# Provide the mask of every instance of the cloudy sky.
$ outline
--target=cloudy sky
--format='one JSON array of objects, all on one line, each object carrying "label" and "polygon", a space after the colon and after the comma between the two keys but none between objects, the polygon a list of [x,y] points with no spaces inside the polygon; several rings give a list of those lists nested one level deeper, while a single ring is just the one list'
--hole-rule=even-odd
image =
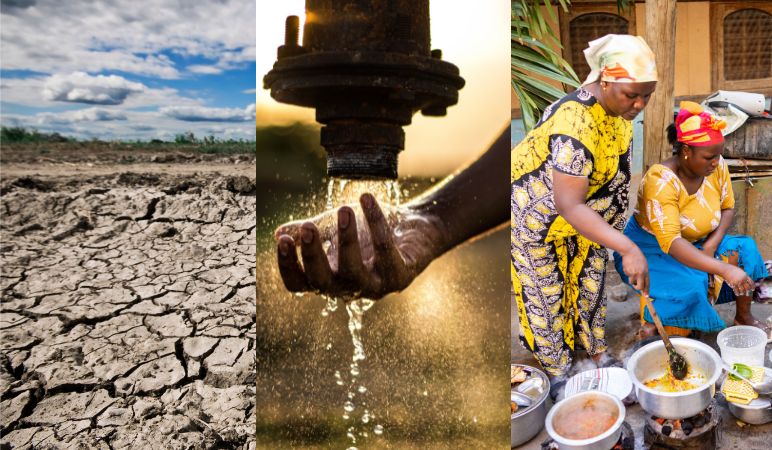
[{"label": "cloudy sky", "polygon": [[[400,155],[400,175],[442,176],[475,159],[510,121],[510,2],[503,0],[488,0],[480,2],[465,0],[430,0],[431,45],[442,50],[444,59],[458,66],[467,84],[459,93],[459,103],[448,109],[448,116],[440,118],[426,118],[419,114],[414,116],[412,125],[406,127],[406,149]],[[273,1],[258,1],[257,20],[257,78],[256,119],[258,124],[286,123],[297,120],[314,121],[314,112],[310,109],[279,104],[270,97],[270,92],[262,88],[262,78],[271,68],[276,58],[276,48],[283,43],[285,16],[298,14],[304,22],[304,0],[277,0]]]},{"label": "cloudy sky", "polygon": [[2,42],[0,48],[0,122],[5,126],[19,126],[84,138],[117,139],[172,139],[176,134],[191,131],[197,136],[213,135],[219,138],[254,139],[256,70],[255,0],[220,0],[200,1],[150,0],[116,1],[1,0],[0,21]]}]

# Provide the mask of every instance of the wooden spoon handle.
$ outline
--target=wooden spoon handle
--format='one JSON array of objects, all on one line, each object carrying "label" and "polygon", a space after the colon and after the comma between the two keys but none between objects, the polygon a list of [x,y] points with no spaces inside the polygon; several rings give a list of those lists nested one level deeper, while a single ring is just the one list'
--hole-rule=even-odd
[{"label": "wooden spoon handle", "polygon": [[664,342],[666,348],[669,352],[674,350],[668,336],[658,316],[648,295],[646,294],[642,294],[657,329]]}]

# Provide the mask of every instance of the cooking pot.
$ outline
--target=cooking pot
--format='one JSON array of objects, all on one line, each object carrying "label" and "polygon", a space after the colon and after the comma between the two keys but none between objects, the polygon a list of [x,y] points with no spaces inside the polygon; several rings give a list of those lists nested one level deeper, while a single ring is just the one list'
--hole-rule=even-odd
[{"label": "cooking pot", "polygon": [[684,356],[688,364],[690,373],[699,374],[701,383],[692,389],[678,392],[663,392],[644,386],[644,382],[663,376],[668,369],[668,355],[662,341],[656,341],[646,345],[634,352],[628,363],[628,371],[640,405],[648,413],[665,419],[681,419],[693,416],[707,408],[715,394],[715,384],[722,372],[719,356],[716,351],[704,343],[689,338],[679,338],[671,340],[675,350]]},{"label": "cooking pot", "polygon": [[[621,427],[625,417],[625,407],[617,397],[606,392],[593,390],[581,392],[558,402],[548,413],[545,424],[548,434],[557,444],[560,450],[607,450],[612,448],[618,441],[621,434]],[[556,430],[556,423],[562,415],[564,420],[571,421],[576,419],[565,415],[575,411],[579,404],[593,400],[597,406],[615,414],[616,419],[611,427],[596,436],[585,439],[570,439],[559,434]],[[565,414],[559,414],[562,409],[566,409]]]},{"label": "cooking pot", "polygon": [[511,390],[511,401],[521,404],[520,399],[527,399],[518,411],[511,415],[511,443],[512,449],[530,440],[540,432],[544,426],[544,421],[547,414],[547,403],[550,385],[548,378],[541,370],[527,365],[511,364],[512,367],[522,367],[528,375],[527,380]]}]

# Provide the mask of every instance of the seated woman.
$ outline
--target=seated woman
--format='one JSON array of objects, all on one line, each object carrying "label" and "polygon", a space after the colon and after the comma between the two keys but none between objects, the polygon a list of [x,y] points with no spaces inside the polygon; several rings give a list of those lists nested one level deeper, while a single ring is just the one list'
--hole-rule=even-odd
[{"label": "seated woman", "polygon": [[[735,325],[752,325],[770,331],[751,315],[750,306],[755,281],[769,275],[752,237],[726,235],[734,217],[734,196],[727,166],[721,155],[725,141],[720,130],[726,125],[707,113],[697,103],[683,102],[674,123],[668,127],[668,138],[675,155],[649,168],[641,182],[636,209],[624,232],[643,252],[648,262],[650,278],[650,295],[663,324],[675,334],[686,335],[692,330],[715,332],[726,326],[710,303],[736,301]],[[649,311],[642,306],[643,324],[639,338],[656,333]],[[622,268],[622,256],[614,252],[615,267],[624,281],[629,282]]]}]

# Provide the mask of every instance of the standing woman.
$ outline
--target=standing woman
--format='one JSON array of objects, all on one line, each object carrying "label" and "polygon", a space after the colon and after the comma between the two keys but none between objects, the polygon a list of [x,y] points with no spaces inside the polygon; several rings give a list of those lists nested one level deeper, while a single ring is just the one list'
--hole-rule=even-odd
[{"label": "standing woman", "polygon": [[646,105],[655,89],[657,78],[654,55],[642,38],[628,35],[608,35],[589,43],[584,53],[592,71],[581,87],[548,107],[539,123],[511,152],[511,256],[513,289],[518,309],[521,342],[530,350],[550,377],[552,384],[551,395],[556,396],[565,383],[577,344],[582,345],[600,368],[618,363],[606,354],[605,330],[606,302],[603,292],[608,247],[624,255],[624,271],[637,289],[648,292],[648,269],[645,257],[635,244],[621,232],[625,224],[628,205],[633,120]]}]

